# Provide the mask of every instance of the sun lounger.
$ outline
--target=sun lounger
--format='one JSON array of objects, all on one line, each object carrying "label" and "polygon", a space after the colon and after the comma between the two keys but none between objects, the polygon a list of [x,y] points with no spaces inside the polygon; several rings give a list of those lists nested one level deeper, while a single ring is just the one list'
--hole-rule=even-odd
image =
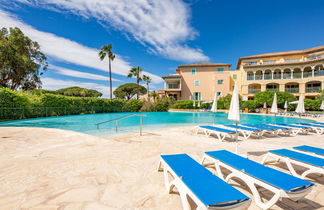
[{"label": "sun lounger", "polygon": [[235,126],[237,125],[224,125],[227,127],[234,128],[232,129],[237,129],[239,133],[241,133],[243,135],[244,139],[248,139],[251,135],[256,135],[254,136],[261,137],[263,135],[264,131],[262,129],[252,128],[244,126],[239,125]]},{"label": "sun lounger", "polygon": [[324,123],[316,122],[310,122],[313,124],[323,125],[324,127]]},{"label": "sun lounger", "polygon": [[[262,160],[262,164],[266,164],[267,159],[272,157],[276,159],[276,161],[280,161],[282,159],[286,164],[289,170],[292,175],[302,177],[300,178],[305,178],[307,175],[315,173],[324,174],[324,159],[305,154],[290,150],[286,149],[281,149],[277,150],[270,150]],[[308,169],[305,171],[300,175],[298,174],[294,168],[294,165],[298,166],[302,166],[303,167]]]},{"label": "sun lounger", "polygon": [[323,125],[319,125],[308,123],[300,123],[298,124],[308,126],[312,128],[312,132],[313,131],[320,135],[324,133],[324,125],[322,126]]},{"label": "sun lounger", "polygon": [[293,147],[293,151],[294,150],[298,152],[307,154],[315,156],[320,158],[324,158],[324,149],[316,147],[308,146],[309,145],[305,145],[301,146]]},{"label": "sun lounger", "polygon": [[279,125],[293,128],[293,129],[298,131],[297,135],[298,134],[300,133],[304,134],[308,134],[309,131],[313,129],[312,128],[308,126],[297,125],[293,124],[286,124],[280,123],[275,125]]},{"label": "sun lounger", "polygon": [[245,126],[255,128],[261,129],[265,132],[263,133],[266,133],[277,136],[279,132],[279,130],[277,130],[277,129],[266,126],[259,125],[255,124],[242,124]]},{"label": "sun lounger", "polygon": [[196,129],[196,134],[197,134],[201,131],[208,137],[213,134],[216,135],[219,140],[222,141],[227,137],[234,139],[233,138],[235,137],[236,133],[236,131],[222,128],[217,127],[213,126],[197,126]]},{"label": "sun lounger", "polygon": [[286,135],[291,135],[289,134],[296,135],[297,135],[296,131],[292,131],[294,130],[291,128],[281,126],[268,124],[257,124],[259,125],[272,128],[276,129],[280,132],[279,133]]},{"label": "sun lounger", "polygon": [[[285,173],[263,165],[230,152],[225,150],[219,150],[221,151],[206,152],[203,157],[202,161],[202,165],[205,160],[210,160],[214,163],[216,170],[217,174],[227,182],[233,178],[238,178],[246,183],[253,195],[255,200],[256,205],[263,209],[267,209],[274,205],[280,198],[289,198],[296,201],[308,194],[314,184],[312,183]],[[262,201],[261,196],[257,189],[257,186],[260,186],[270,191],[274,194],[272,198],[265,202]],[[230,171],[230,174],[225,177],[221,169],[224,168]]]},{"label": "sun lounger", "polygon": [[[188,200],[188,196],[197,205],[197,209],[232,209],[239,210],[248,208],[251,200],[246,196],[218,177],[213,175],[212,173],[194,160],[189,156],[185,154],[178,154],[174,155],[160,155],[159,171],[164,170],[164,175],[165,185],[169,193],[171,193],[174,187],[178,189],[182,203],[184,209],[190,209],[190,205]],[[171,174],[173,180],[168,180]]]}]

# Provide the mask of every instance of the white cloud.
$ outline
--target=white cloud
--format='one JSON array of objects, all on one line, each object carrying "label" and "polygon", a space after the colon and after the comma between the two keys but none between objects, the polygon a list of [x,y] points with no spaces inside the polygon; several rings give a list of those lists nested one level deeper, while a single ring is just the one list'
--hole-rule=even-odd
[{"label": "white cloud", "polygon": [[[97,80],[108,81],[109,78],[107,74],[107,76],[103,76],[101,75],[84,72],[73,70],[57,66],[53,65],[50,65],[49,68],[55,70],[57,74],[73,77],[80,78],[88,79],[93,80]],[[114,79],[113,77],[112,81],[120,82],[122,80]]]},{"label": "white cloud", "polygon": [[[68,39],[57,36],[55,34],[39,31],[19,20],[15,17],[8,13],[0,10],[0,27],[18,27],[28,36],[32,39],[36,41],[41,45],[41,49],[46,55],[51,57],[58,61],[62,61],[75,64],[92,68],[100,70],[107,72],[108,64],[107,60],[100,61],[98,57],[98,49],[90,48]],[[112,73],[126,76],[132,66],[128,62],[124,60],[117,54],[112,64]],[[152,74],[152,83],[159,83],[163,80],[158,76]]]},{"label": "white cloud", "polygon": [[[68,87],[76,86],[84,88],[94,89],[102,93],[104,98],[108,98],[109,94],[109,87],[108,83],[107,86],[96,84],[98,83],[84,82],[79,82],[71,80],[63,80],[46,77],[44,78],[42,78],[43,85],[43,89],[50,90],[55,90]],[[113,86],[113,90],[115,89]]]},{"label": "white cloud", "polygon": [[186,3],[180,0],[91,0],[16,0],[13,2],[19,2],[37,7],[41,7],[57,11],[68,12],[88,18],[95,18],[105,27],[112,26],[119,31],[126,32],[127,37],[129,35],[142,44],[148,47],[150,52],[161,55],[170,59],[188,62],[206,61],[210,58],[203,54],[202,50],[196,48],[192,48],[182,43],[195,39],[198,33],[190,25],[190,9]]}]

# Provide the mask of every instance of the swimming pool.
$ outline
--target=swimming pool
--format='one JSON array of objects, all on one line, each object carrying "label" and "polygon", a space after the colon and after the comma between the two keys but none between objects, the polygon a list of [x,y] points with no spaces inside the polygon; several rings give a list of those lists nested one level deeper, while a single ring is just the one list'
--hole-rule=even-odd
[{"label": "swimming pool", "polygon": [[[202,125],[215,123],[216,124],[230,124],[234,122],[227,119],[227,113],[217,112],[219,113],[201,112],[147,112],[143,113],[108,113],[94,114],[74,115],[31,119],[0,122],[0,126],[21,127],[36,127],[55,128],[75,131],[98,136],[105,136],[122,135],[128,133],[139,132],[139,117],[134,117],[122,119],[118,123],[119,129],[118,133],[116,133],[114,121],[109,123],[101,124],[98,130],[96,124],[105,121],[121,117],[132,114],[143,114],[147,116],[143,118],[143,132],[147,132],[156,129],[194,125]],[[296,118],[282,117],[278,116],[278,117],[259,115],[241,114],[241,119],[240,123],[251,123],[255,124],[264,123],[287,123],[308,122],[312,122],[309,120]]]}]

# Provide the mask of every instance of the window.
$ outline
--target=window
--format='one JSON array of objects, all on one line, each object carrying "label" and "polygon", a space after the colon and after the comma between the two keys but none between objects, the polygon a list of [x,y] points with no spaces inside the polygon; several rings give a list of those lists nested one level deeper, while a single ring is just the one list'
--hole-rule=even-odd
[{"label": "window", "polygon": [[221,91],[217,91],[217,96],[221,96],[222,92]]},{"label": "window", "polygon": [[192,75],[196,75],[196,69],[191,69],[191,73]]},{"label": "window", "polygon": [[193,92],[193,100],[201,100],[201,93],[199,92]]},{"label": "window", "polygon": [[233,80],[236,80],[237,78],[237,74],[233,74]]},{"label": "window", "polygon": [[223,80],[218,80],[218,84],[223,84]]},{"label": "window", "polygon": [[195,86],[199,86],[200,85],[200,81],[199,80],[195,80],[194,83]]},{"label": "window", "polygon": [[218,67],[217,72],[223,72],[224,70],[224,68],[219,68]]}]

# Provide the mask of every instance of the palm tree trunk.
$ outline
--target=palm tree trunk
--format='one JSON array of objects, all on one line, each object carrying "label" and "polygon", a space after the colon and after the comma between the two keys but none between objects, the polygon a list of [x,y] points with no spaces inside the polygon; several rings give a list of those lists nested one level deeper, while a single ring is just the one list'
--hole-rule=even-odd
[{"label": "palm tree trunk", "polygon": [[112,99],[112,82],[111,67],[111,61],[109,57],[109,78],[110,82],[109,80],[110,84],[110,99]]},{"label": "palm tree trunk", "polygon": [[[137,74],[137,81],[136,81],[139,86],[139,71]],[[139,95],[137,93],[136,95],[137,99],[139,99]]]}]

